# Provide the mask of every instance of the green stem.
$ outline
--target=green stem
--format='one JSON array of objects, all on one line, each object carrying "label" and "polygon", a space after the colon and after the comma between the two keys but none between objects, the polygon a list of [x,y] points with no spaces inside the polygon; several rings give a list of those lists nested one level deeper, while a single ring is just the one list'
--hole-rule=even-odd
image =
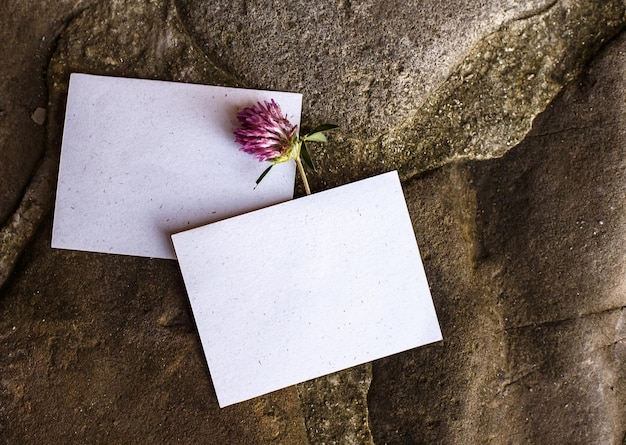
[{"label": "green stem", "polygon": [[307,195],[310,195],[311,193],[307,178],[305,172],[303,165],[299,156],[295,159],[296,165],[297,163],[298,170],[302,178],[304,185],[305,190]]}]

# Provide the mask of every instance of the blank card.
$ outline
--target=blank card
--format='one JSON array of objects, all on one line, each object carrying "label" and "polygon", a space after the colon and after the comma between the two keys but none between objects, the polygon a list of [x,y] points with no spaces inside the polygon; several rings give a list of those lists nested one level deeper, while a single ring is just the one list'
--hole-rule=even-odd
[{"label": "blank card", "polygon": [[293,197],[295,170],[293,163],[278,164],[255,190],[255,180],[268,165],[239,150],[232,133],[237,124],[236,112],[259,101],[275,99],[293,124],[300,124],[301,94],[242,89],[159,81],[72,74],[68,94],[53,226],[52,247],[79,250],[163,258],[175,258],[169,235],[176,232],[288,200]]},{"label": "blank card", "polygon": [[220,406],[230,405],[294,384],[436,341],[442,337],[399,179],[395,171],[173,235],[174,245]]}]

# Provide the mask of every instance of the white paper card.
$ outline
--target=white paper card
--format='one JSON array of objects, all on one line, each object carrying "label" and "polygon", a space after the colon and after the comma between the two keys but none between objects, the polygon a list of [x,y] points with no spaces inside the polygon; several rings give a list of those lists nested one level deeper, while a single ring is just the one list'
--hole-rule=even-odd
[{"label": "white paper card", "polygon": [[170,234],[288,200],[293,197],[295,170],[292,162],[279,165],[254,189],[256,179],[269,164],[259,162],[250,155],[240,151],[232,132],[238,126],[236,115],[238,110],[264,100],[276,99],[292,124],[300,124],[301,94],[240,89],[159,81],[72,74],[68,95],[51,247],[162,258],[175,258]]},{"label": "white paper card", "polygon": [[442,339],[441,333],[397,172],[392,172],[173,235],[173,241],[220,406],[236,403],[294,384]]}]

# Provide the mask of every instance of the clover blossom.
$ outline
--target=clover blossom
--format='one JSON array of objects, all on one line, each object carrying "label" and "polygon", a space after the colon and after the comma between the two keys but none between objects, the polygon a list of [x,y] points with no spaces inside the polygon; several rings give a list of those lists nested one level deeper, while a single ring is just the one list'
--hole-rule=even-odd
[{"label": "clover blossom", "polygon": [[295,160],[307,194],[311,194],[302,161],[306,163],[309,168],[315,169],[304,141],[321,142],[327,142],[326,138],[322,132],[338,127],[332,124],[323,124],[300,138],[297,134],[298,126],[291,124],[277,103],[272,98],[270,102],[258,102],[254,106],[245,108],[237,113],[237,118],[241,126],[234,130],[235,141],[241,145],[240,150],[252,155],[261,162],[268,161],[272,163],[256,181],[257,186],[275,164]]},{"label": "clover blossom", "polygon": [[235,142],[241,144],[241,150],[252,155],[260,161],[272,161],[276,163],[276,159],[292,151],[297,141],[297,125],[292,125],[287,118],[283,116],[279,105],[271,98],[271,102],[259,103],[255,106],[243,109],[236,115],[242,126],[234,131],[236,137]]}]

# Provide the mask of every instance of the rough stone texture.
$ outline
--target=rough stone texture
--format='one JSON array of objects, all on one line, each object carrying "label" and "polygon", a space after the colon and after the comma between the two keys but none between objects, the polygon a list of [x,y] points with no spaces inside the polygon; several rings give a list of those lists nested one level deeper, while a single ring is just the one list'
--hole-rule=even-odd
[{"label": "rough stone texture", "polygon": [[426,1],[340,1],[307,3],[296,0],[228,1],[197,2],[193,0],[176,0],[181,18],[189,31],[220,66],[239,75],[250,86],[302,92],[305,98],[303,105],[304,124],[313,125],[326,120],[341,123],[344,132],[365,139],[378,137],[400,122],[432,93],[446,78],[477,42],[505,22],[543,9],[548,0],[521,2],[498,0],[478,2],[463,0],[450,2]]},{"label": "rough stone texture", "polygon": [[373,443],[369,426],[367,406],[367,396],[372,377],[371,370],[371,364],[360,366],[318,378],[298,385],[300,397],[308,435],[309,442],[313,444],[331,444],[360,445]]},{"label": "rough stone texture", "polygon": [[[21,2],[9,1],[0,3],[0,51],[3,61],[0,71],[0,146],[2,150],[0,157],[0,223],[6,221],[16,208],[34,169],[44,150],[45,126],[34,121],[31,117],[37,108],[46,108],[48,99],[45,84],[45,72],[57,36],[69,18],[88,2],[62,0],[57,2],[45,1],[35,3],[26,7]],[[31,18],[33,17],[44,18],[45,20]]]},{"label": "rough stone texture", "polygon": [[[33,234],[50,206],[54,181],[53,174],[58,163],[46,156],[42,159],[45,148],[45,123],[48,98],[46,86],[46,69],[56,38],[70,18],[89,2],[83,1],[38,2],[34,5],[25,5],[21,2],[8,1],[0,3],[0,16],[2,20],[0,28],[0,51],[3,55],[3,64],[0,73],[0,221],[3,226],[0,230],[0,287],[5,283],[19,254]],[[31,180],[34,170],[42,171]],[[25,190],[30,181],[29,189]]]},{"label": "rough stone texture", "polygon": [[[534,132],[502,160],[446,166],[432,173],[419,173],[454,160],[502,155],[525,136],[533,119],[599,48],[625,25],[625,4],[615,1],[452,2],[320,3],[205,2],[186,0],[41,1],[35,6],[8,0],[1,7],[0,45],[9,61],[0,68],[0,223],[5,221],[0,236],[0,323],[0,438],[9,443],[293,443],[486,443],[620,443],[624,435],[624,274],[624,71],[624,37],[612,44],[576,85],[569,88],[537,123]],[[50,250],[51,207],[68,76],[71,71],[303,91],[305,126],[333,120],[343,127],[316,155],[322,169],[312,179],[316,190],[394,168],[402,168],[408,201],[446,341],[373,363],[332,375],[222,410],[218,409],[177,267],[174,262]],[[43,219],[43,225],[10,276],[13,265]]]},{"label": "rough stone texture", "polygon": [[442,343],[375,362],[368,402],[375,443],[474,443],[515,444],[519,443],[622,444],[626,437],[626,289],[624,252],[626,248],[626,112],[625,99],[626,34],[621,37],[535,121],[534,129],[524,142],[500,159],[449,166],[407,183],[405,189],[445,337]]},{"label": "rough stone texture", "polygon": [[307,443],[297,390],[293,388],[223,409],[219,409],[186,299],[182,279],[175,262],[52,250],[49,246],[51,225],[49,220],[23,259],[22,278],[13,284],[0,301],[1,382],[0,393],[0,437],[3,443],[200,443],[214,444]]},{"label": "rough stone texture", "polygon": [[[9,333],[7,350],[15,349],[4,363],[10,383],[4,388],[2,404],[9,411],[0,424],[0,434],[10,442],[34,441],[40,439],[54,443],[104,441],[112,443],[193,441],[207,443],[302,443],[308,441],[297,391],[293,388],[224,410],[218,409],[186,301],[176,263],[56,251],[37,252],[25,272],[30,278],[12,288],[24,296],[30,312],[19,320],[4,316],[2,332]],[[50,99],[48,162],[47,167],[58,165],[58,147],[69,73],[74,71],[221,84],[237,85],[236,81],[213,66],[180,30],[176,17],[165,2],[136,2],[116,1],[94,5],[76,16],[59,36],[55,53],[48,67]],[[42,247],[50,245],[48,230],[34,244]],[[29,372],[12,373],[24,359],[28,360]],[[40,173],[43,179],[56,175],[56,167]],[[63,405],[50,409],[55,400],[64,400]],[[42,343],[30,343],[33,338],[42,339]],[[87,264],[89,276],[82,274]]]},{"label": "rough stone texture", "polygon": [[479,42],[455,70],[442,87],[429,97],[426,104],[411,115],[400,128],[395,128],[382,139],[383,156],[388,164],[399,165],[405,178],[457,159],[487,159],[501,155],[520,142],[530,129],[533,120],[557,94],[563,85],[575,78],[592,55],[625,24],[623,1],[554,1],[545,10],[529,17],[510,22]]},{"label": "rough stone texture", "polygon": [[576,0],[517,2],[502,1],[478,2],[455,1],[365,2],[314,3],[304,6],[295,1],[240,3],[235,7],[227,0],[198,5],[192,0],[177,0],[182,21],[220,65],[241,76],[247,84],[257,87],[298,90],[305,94],[303,126],[311,127],[325,121],[341,124],[342,130],[331,145],[315,147],[321,174],[310,178],[315,189],[338,185],[386,170],[397,169],[407,178],[459,158],[484,159],[501,155],[517,144],[530,129],[533,118],[542,111],[564,84],[574,78],[583,66],[605,41],[615,35],[625,24],[623,1]]}]

